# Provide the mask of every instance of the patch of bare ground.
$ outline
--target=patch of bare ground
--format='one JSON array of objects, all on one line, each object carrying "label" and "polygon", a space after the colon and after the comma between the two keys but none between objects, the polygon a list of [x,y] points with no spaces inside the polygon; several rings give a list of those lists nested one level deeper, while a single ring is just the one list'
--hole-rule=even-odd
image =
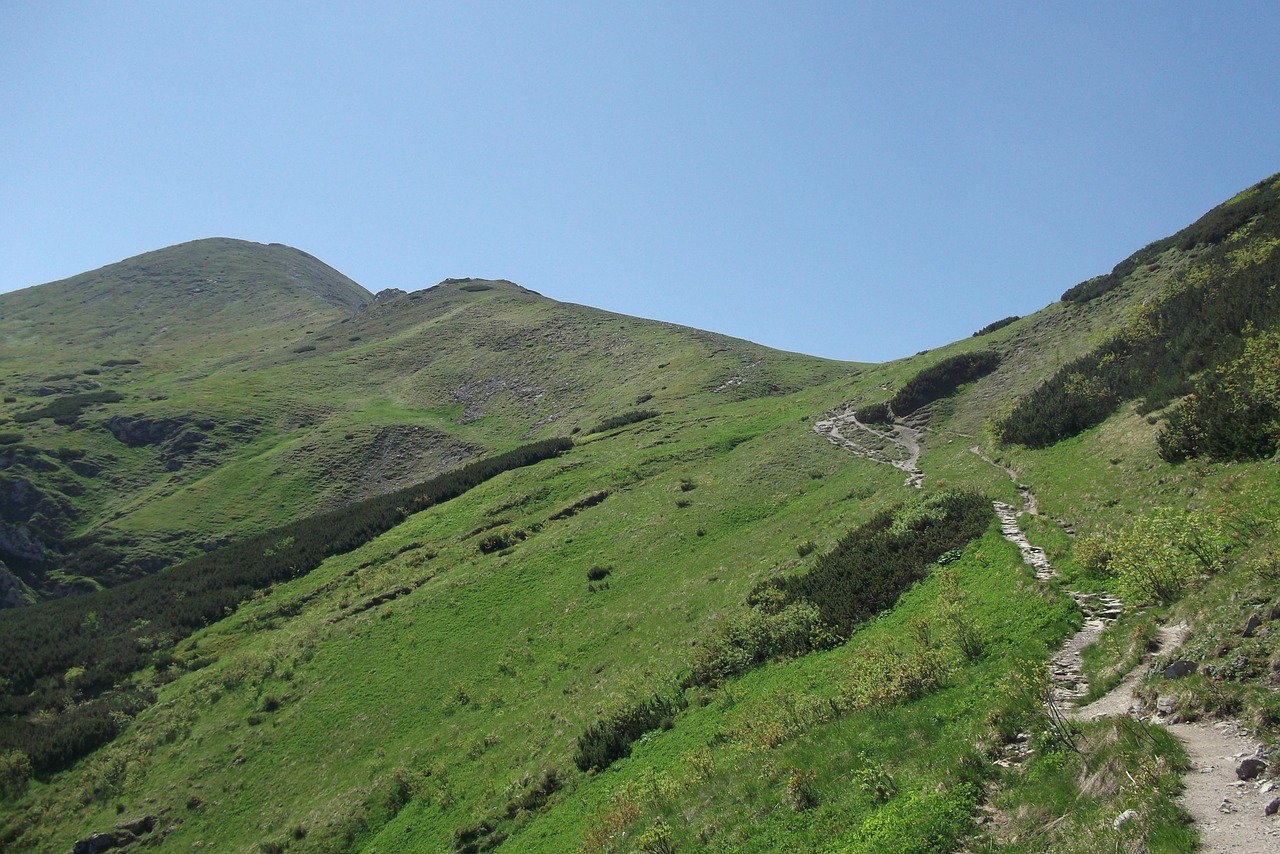
[{"label": "patch of bare ground", "polygon": [[923,429],[923,421],[916,419],[896,419],[893,424],[881,427],[864,424],[855,416],[853,405],[848,403],[827,412],[813,424],[813,430],[839,447],[870,460],[891,465],[907,473],[906,486],[922,488],[924,475],[919,466],[921,451],[919,442]]},{"label": "patch of bare ground", "polygon": [[1261,775],[1248,780],[1240,778],[1254,772],[1251,761],[1260,762],[1260,746],[1239,723],[1228,721],[1168,724],[1168,728],[1184,745],[1191,767],[1184,780],[1185,789],[1179,799],[1180,804],[1193,818],[1201,834],[1202,850],[1216,854],[1272,854],[1280,850],[1280,817],[1274,814],[1280,804],[1280,787],[1275,780],[1262,780]]}]

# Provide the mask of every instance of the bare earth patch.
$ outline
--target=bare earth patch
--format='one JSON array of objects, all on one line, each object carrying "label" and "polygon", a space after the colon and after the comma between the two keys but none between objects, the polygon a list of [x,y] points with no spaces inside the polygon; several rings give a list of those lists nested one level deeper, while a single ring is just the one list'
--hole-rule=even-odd
[{"label": "bare earth patch", "polygon": [[1280,816],[1266,816],[1264,810],[1269,803],[1280,796],[1280,787],[1273,781],[1241,781],[1235,772],[1242,761],[1256,756],[1258,745],[1239,724],[1231,720],[1205,723],[1182,723],[1168,725],[1168,729],[1182,741],[1192,766],[1184,780],[1186,788],[1178,801],[1193,817],[1200,832],[1204,851],[1237,854],[1271,854],[1280,850]]}]

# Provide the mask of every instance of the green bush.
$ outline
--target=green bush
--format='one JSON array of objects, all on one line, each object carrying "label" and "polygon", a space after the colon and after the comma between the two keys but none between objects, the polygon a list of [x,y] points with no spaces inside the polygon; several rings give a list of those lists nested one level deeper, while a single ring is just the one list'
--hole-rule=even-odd
[{"label": "green bush", "polygon": [[594,434],[657,417],[660,413],[653,410],[636,410],[608,418],[585,431],[586,435]]},{"label": "green bush", "polygon": [[687,705],[682,696],[655,695],[620,709],[590,725],[578,739],[574,760],[580,770],[602,770],[618,759],[630,755],[632,744],[647,732],[672,726],[676,714]]},{"label": "green bush", "polygon": [[[1248,391],[1233,399],[1230,390],[1214,385],[1215,369],[1240,358],[1255,327],[1268,329],[1280,321],[1280,302],[1274,298],[1273,288],[1280,274],[1280,216],[1280,186],[1270,186],[1247,202],[1253,211],[1248,240],[1223,242],[1222,228],[1238,222],[1238,211],[1218,211],[1170,241],[1212,246],[1153,300],[1136,311],[1120,334],[1066,365],[1021,400],[995,427],[1002,441],[1034,448],[1046,447],[1103,421],[1125,400],[1142,398],[1141,411],[1153,411],[1191,390],[1191,377],[1209,371],[1201,386],[1219,400],[1197,399],[1210,410],[1204,419],[1223,428],[1218,444],[1230,455],[1253,456],[1266,453],[1264,435],[1274,418],[1264,405],[1255,406]],[[1195,430],[1202,417],[1193,403],[1173,419],[1159,450],[1170,461],[1198,453],[1200,439]]]},{"label": "green bush", "polygon": [[779,591],[785,604],[806,600],[817,606],[823,624],[830,627],[836,637],[847,637],[857,625],[894,604],[901,593],[928,573],[940,555],[962,546],[986,531],[993,512],[990,502],[978,494],[960,491],[943,491],[882,512],[840,539],[830,552],[820,556],[808,572],[762,583],[750,596],[750,604],[763,603],[770,590]]},{"label": "green bush", "polygon": [[1016,315],[1007,317],[989,324],[974,333],[971,337],[978,337],[989,334],[1007,326],[1021,319],[1021,317]]},{"label": "green bush", "polygon": [[953,394],[960,385],[977,380],[993,371],[1002,362],[999,354],[989,350],[958,354],[947,358],[921,371],[905,383],[888,403],[893,413],[900,416],[908,414],[934,401]]},{"label": "green bush", "polygon": [[767,588],[757,594],[759,604],[723,622],[711,636],[703,642],[695,659],[687,685],[718,684],[728,677],[742,673],[772,658],[796,656],[834,644],[834,636],[822,621],[818,608],[812,602],[802,601],[784,604],[782,592]]},{"label": "green bush", "polygon": [[1139,518],[1133,525],[1117,534],[1111,541],[1109,569],[1116,575],[1120,595],[1132,605],[1173,602],[1204,573],[1216,571],[1230,544],[1230,540],[1222,523],[1208,514],[1165,507],[1157,509]]},{"label": "green bush", "polygon": [[[329,556],[349,552],[422,510],[458,496],[502,472],[558,456],[573,445],[567,438],[538,442],[474,462],[420,484],[270,530],[119,587],[5,611],[0,620],[0,751],[21,748],[27,753],[37,774],[58,770],[113,738],[124,720],[151,702],[147,694],[111,689],[152,662],[152,655],[140,641],[140,632],[177,641],[227,615],[254,592],[311,571]],[[90,699],[62,712],[66,697],[59,678],[75,665],[87,669],[76,688]],[[57,713],[39,720],[37,713],[42,710]]]},{"label": "green bush", "polygon": [[845,846],[832,849],[845,854],[879,854],[890,851],[900,854],[942,854],[956,849],[958,843],[971,830],[973,813],[979,801],[979,790],[971,784],[965,783],[947,789],[916,791],[894,798],[870,815]]},{"label": "green bush", "polygon": [[119,402],[124,397],[113,389],[62,396],[39,408],[15,414],[13,420],[20,423],[28,423],[48,417],[61,425],[70,425],[76,421],[84,409],[92,405]]},{"label": "green bush", "polygon": [[1280,330],[1254,334],[1246,340],[1243,356],[1198,379],[1194,392],[1171,415],[1156,439],[1160,456],[1168,462],[1179,462],[1188,458],[1203,457],[1218,460],[1244,460],[1271,457],[1280,445]]},{"label": "green bush", "polygon": [[32,767],[30,760],[26,753],[20,750],[0,751],[0,800],[19,796],[25,791],[31,775]]}]

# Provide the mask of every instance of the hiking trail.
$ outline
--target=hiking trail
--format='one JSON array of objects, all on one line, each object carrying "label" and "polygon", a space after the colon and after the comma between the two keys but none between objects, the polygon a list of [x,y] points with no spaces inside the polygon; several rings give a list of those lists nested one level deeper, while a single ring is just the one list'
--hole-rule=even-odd
[{"label": "hiking trail", "polygon": [[[1082,707],[1073,704],[1089,692],[1080,654],[1124,611],[1121,601],[1110,593],[1090,594],[1066,590],[1085,614],[1085,624],[1049,660],[1053,692],[1052,713],[1083,721],[1123,715],[1166,727],[1182,744],[1190,762],[1179,804],[1190,814],[1200,834],[1201,850],[1215,854],[1264,854],[1280,850],[1280,819],[1265,812],[1280,800],[1280,783],[1260,779],[1244,780],[1240,771],[1250,759],[1262,759],[1262,745],[1236,720],[1185,722],[1176,717],[1165,719],[1174,707],[1158,700],[1154,714],[1145,716],[1133,691],[1158,656],[1167,656],[1180,647],[1190,631],[1186,625],[1160,627],[1153,648],[1108,694]],[[1035,515],[1035,499],[1028,486],[1018,485],[1027,509],[1020,511],[1003,502],[993,502],[1001,524],[1002,536],[1020,549],[1024,563],[1032,567],[1037,578],[1044,582],[1059,577],[1042,550],[1031,545],[1016,520],[1024,512]],[[1016,472],[993,461],[976,447],[971,451],[1005,471],[1017,483]]]}]

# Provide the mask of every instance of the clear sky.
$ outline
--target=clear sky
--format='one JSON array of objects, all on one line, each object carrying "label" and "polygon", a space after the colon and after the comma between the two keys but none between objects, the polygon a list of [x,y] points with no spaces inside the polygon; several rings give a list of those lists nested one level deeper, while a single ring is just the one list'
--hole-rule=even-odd
[{"label": "clear sky", "polygon": [[880,361],[949,342],[1009,314],[1027,314],[1280,168],[1280,4],[1265,2],[1028,3],[892,2],[404,2],[75,2],[11,0],[0,4],[0,291],[51,281],[167,245],[210,235],[286,243],[312,253],[370,288],[418,289],[450,276],[505,277],[554,298],[723,332],[780,348],[836,358]]}]

